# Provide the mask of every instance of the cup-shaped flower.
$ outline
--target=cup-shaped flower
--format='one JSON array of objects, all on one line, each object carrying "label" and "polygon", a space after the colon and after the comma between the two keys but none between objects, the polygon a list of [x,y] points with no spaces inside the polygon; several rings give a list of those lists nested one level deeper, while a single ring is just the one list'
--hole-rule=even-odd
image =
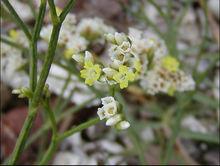
[{"label": "cup-shaped flower", "polygon": [[166,56],[162,58],[162,67],[163,67],[169,71],[172,72],[176,72],[179,68],[179,63],[176,59],[171,56]]},{"label": "cup-shaped flower", "polygon": [[109,118],[113,116],[117,113],[117,107],[116,102],[112,102],[112,103],[107,104],[102,107],[104,111],[106,119],[107,118]]},{"label": "cup-shaped flower", "polygon": [[85,83],[91,86],[95,83],[94,82],[98,80],[101,74],[101,69],[99,65],[97,64],[93,64],[92,61],[85,61],[84,68],[84,69],[80,71],[81,75],[81,77],[85,79]]},{"label": "cup-shaped flower", "polygon": [[113,77],[116,82],[119,83],[121,89],[128,87],[128,82],[130,81],[134,81],[135,77],[135,75],[132,71],[131,72],[127,66],[122,65],[120,66],[119,67],[119,72],[116,73]]},{"label": "cup-shaped flower", "polygon": [[126,41],[122,42],[123,43],[119,46],[118,47],[118,51],[119,49],[120,53],[124,54],[129,52],[130,50],[131,52],[131,44],[127,41]]}]

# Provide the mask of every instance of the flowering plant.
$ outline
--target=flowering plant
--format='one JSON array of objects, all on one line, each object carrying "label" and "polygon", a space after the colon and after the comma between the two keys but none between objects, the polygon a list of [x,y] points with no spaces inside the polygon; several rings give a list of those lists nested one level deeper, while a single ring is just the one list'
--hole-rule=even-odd
[{"label": "flowering plant", "polygon": [[[176,39],[169,33],[161,35],[160,31],[155,28],[156,34],[148,29],[142,30],[136,26],[130,27],[127,32],[117,32],[117,29],[107,24],[99,17],[78,19],[75,14],[69,12],[74,5],[76,0],[70,0],[63,9],[56,7],[54,0],[41,0],[32,31],[19,16],[9,0],[1,0],[7,12],[9,11],[17,26],[5,31],[1,39],[1,56],[3,76],[2,80],[13,87],[12,93],[19,97],[28,99],[28,114],[16,143],[14,150],[9,158],[8,163],[10,166],[16,164],[26,146],[30,144],[51,128],[52,134],[50,143],[45,155],[41,156],[40,164],[47,164],[51,159],[61,141],[71,136],[100,122],[104,122],[106,129],[131,135],[131,140],[138,150],[137,155],[144,164],[141,144],[139,143],[138,128],[135,124],[135,118],[139,116],[143,112],[135,110],[156,110],[153,114],[153,119],[159,120],[162,126],[161,130],[167,130],[167,126],[172,125],[171,118],[175,119],[174,125],[180,126],[181,111],[175,113],[174,109],[183,109],[185,102],[182,102],[182,97],[186,103],[190,100],[203,100],[197,96],[193,98],[198,81],[194,80],[195,73],[190,73],[184,66],[176,45]],[[58,123],[73,113],[91,105],[95,106],[95,117],[91,119],[89,114],[82,123],[63,132],[60,131]],[[35,118],[41,107],[47,116],[42,128],[29,139],[28,137]],[[170,158],[171,150],[177,136],[177,128],[175,128],[167,149],[167,152],[163,157],[162,163],[167,163]],[[161,96],[172,102],[176,102],[178,106],[164,107],[164,102],[160,100]],[[52,92],[59,96],[57,102],[53,108],[51,102]],[[73,109],[68,109],[68,104],[70,101],[76,104]],[[158,110],[162,113],[156,116]],[[160,110],[156,106],[161,104]],[[163,18],[167,21],[168,15]],[[151,107],[152,102],[157,104]],[[172,21],[170,17],[167,24]],[[203,79],[202,73],[199,79]],[[155,5],[154,0],[150,2]],[[179,93],[186,94],[182,96]],[[143,118],[144,123],[147,120]],[[49,10],[46,9],[48,4]],[[128,104],[130,102],[134,105]]]}]

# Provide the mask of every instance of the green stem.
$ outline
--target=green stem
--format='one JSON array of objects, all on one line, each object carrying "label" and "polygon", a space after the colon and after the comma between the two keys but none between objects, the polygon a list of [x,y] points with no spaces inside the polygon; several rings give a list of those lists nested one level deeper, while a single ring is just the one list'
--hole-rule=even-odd
[{"label": "green stem", "polygon": [[50,10],[52,22],[54,25],[58,24],[60,21],[59,17],[57,15],[56,8],[54,2],[54,0],[48,0],[49,6],[50,6]]},{"label": "green stem", "polygon": [[114,86],[109,85],[109,95],[113,97],[115,96],[115,86],[113,85]]},{"label": "green stem", "polygon": [[28,2],[27,2],[29,6],[34,17],[35,19],[37,16],[37,14],[35,10],[35,5],[33,0],[28,0]]},{"label": "green stem", "polygon": [[1,41],[11,46],[21,50],[28,50],[25,48],[21,45],[17,43],[16,43],[8,38],[8,37],[1,35],[0,38]]},{"label": "green stem", "polygon": [[172,156],[173,152],[173,146],[175,143],[177,137],[180,131],[181,125],[181,120],[183,116],[184,110],[184,109],[190,102],[193,96],[194,96],[194,92],[192,92],[185,96],[181,96],[184,98],[179,98],[178,107],[176,111],[177,111],[177,116],[176,114],[175,120],[173,125],[171,138],[170,138],[166,147],[164,158],[163,157],[162,163],[163,165],[167,165]]},{"label": "green stem", "polygon": [[17,25],[22,29],[29,41],[30,41],[32,37],[28,29],[28,28],[21,19],[17,13],[9,2],[8,0],[2,0],[2,1],[5,5],[12,15]]},{"label": "green stem", "polygon": [[65,100],[58,106],[56,110],[55,109],[57,116],[58,114],[59,116],[62,111],[71,100],[72,97],[75,91],[75,88],[73,88],[70,92],[70,93],[66,100]]},{"label": "green stem", "polygon": [[131,114],[130,116],[127,110],[128,110],[127,104],[122,95],[120,94],[122,93],[117,93],[117,99],[122,106],[123,104],[122,111],[123,115],[127,118],[130,123],[132,124],[128,130],[128,134],[134,146],[135,146],[136,152],[139,158],[139,160],[141,164],[141,165],[145,165],[147,162],[144,155],[145,153],[145,152],[140,141],[141,141],[135,129],[135,122],[132,117]]},{"label": "green stem", "polygon": [[157,10],[161,16],[162,17],[163,17],[166,22],[168,20],[167,16],[162,10],[161,6],[160,6],[153,0],[149,0],[148,2],[152,4]]},{"label": "green stem", "polygon": [[69,13],[76,1],[77,0],[69,0],[68,4],[66,5],[59,17],[61,22],[63,22],[67,14]]},{"label": "green stem", "polygon": [[10,159],[8,165],[15,165],[16,162],[20,156],[24,148],[26,141],[27,138],[30,130],[32,126],[34,120],[37,112],[37,109],[35,108],[31,108],[31,110],[29,110],[27,117],[23,125],[22,129],[18,138],[16,142],[16,144],[13,152],[11,156],[11,161]]},{"label": "green stem", "polygon": [[52,157],[57,148],[58,143],[57,139],[53,137],[52,140],[52,141],[47,151],[46,152],[46,153],[43,158],[40,162],[39,165],[46,165],[48,162]]},{"label": "green stem", "polygon": [[[53,25],[52,33],[50,38],[48,52],[43,65],[38,82],[35,90],[33,96],[32,100],[29,107],[29,112],[28,116],[25,121],[25,123],[20,134],[16,143],[16,145],[12,154],[12,157],[10,161],[9,162],[10,165],[14,165],[20,156],[24,148],[27,137],[29,133],[34,119],[36,115],[38,105],[40,101],[43,89],[50,70],[51,65],[53,61],[58,40],[60,30],[62,23],[63,22],[59,22],[59,23]],[[10,5],[7,0],[4,0],[3,2],[10,7],[14,10]],[[64,9],[65,17],[68,12],[67,13]],[[69,7],[71,8],[72,6],[69,6],[68,9],[66,10],[69,10]]]},{"label": "green stem", "polygon": [[52,132],[53,130],[53,135],[55,135],[56,137],[57,133],[57,127],[55,126],[57,126],[54,112],[52,110],[49,104],[49,99],[45,99],[47,100],[44,102],[44,107],[47,114],[49,118],[51,124]]},{"label": "green stem", "polygon": [[43,158],[40,162],[40,165],[45,165],[50,159],[55,151],[57,147],[58,142],[57,139],[57,132],[56,121],[55,116],[49,105],[49,99],[46,99],[46,102],[44,102],[44,107],[47,113],[51,123],[51,127],[53,132],[52,136],[52,140],[50,145],[46,153]]},{"label": "green stem", "polygon": [[33,93],[36,87],[37,81],[37,40],[39,39],[40,31],[42,27],[46,9],[46,0],[41,0],[41,2],[37,19],[35,24],[34,29],[33,37],[31,43],[31,55],[32,55],[30,59],[30,77],[29,79],[30,83],[30,87]]},{"label": "green stem", "polygon": [[65,132],[59,136],[58,137],[58,141],[60,141],[76,133],[85,129],[98,123],[99,121],[100,123],[100,119],[97,117],[98,118],[94,118],[79,125],[75,127],[74,127],[71,129]]},{"label": "green stem", "polygon": [[56,150],[59,143],[59,142],[68,137],[89,127],[94,125],[100,121],[99,118],[96,118],[92,119],[83,123],[78,126],[71,129],[58,136],[53,137],[53,138],[48,150],[47,151],[44,157],[40,163],[38,164],[43,165],[44,165],[48,163],[48,162],[52,157]]},{"label": "green stem", "polygon": [[[56,122],[59,122],[66,117],[71,115],[71,114],[79,111],[80,110],[86,105],[93,101],[96,97],[89,99],[81,104],[77,106],[74,106],[74,107],[67,110],[62,114],[59,116],[58,116],[56,120],[58,121]],[[43,133],[49,129],[50,125],[49,123],[46,123],[28,140],[25,148],[28,147],[28,146],[42,135],[43,135]]]}]

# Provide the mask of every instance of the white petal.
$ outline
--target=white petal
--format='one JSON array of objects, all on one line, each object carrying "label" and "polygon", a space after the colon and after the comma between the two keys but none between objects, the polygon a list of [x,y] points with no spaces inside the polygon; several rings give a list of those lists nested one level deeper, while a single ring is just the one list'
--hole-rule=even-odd
[{"label": "white petal", "polygon": [[103,108],[98,108],[98,109],[97,113],[100,119],[101,120],[102,120],[106,117],[105,116]]},{"label": "white petal", "polygon": [[92,61],[93,63],[94,60],[92,54],[88,51],[86,51],[85,54],[85,61]]},{"label": "white petal", "polygon": [[83,63],[84,61],[83,55],[81,54],[74,54],[72,57],[74,60],[80,63]]},{"label": "white petal", "polygon": [[121,115],[119,114],[117,114],[107,120],[106,123],[107,126],[113,126],[119,122],[120,120],[121,122]]},{"label": "white petal", "polygon": [[115,73],[116,71],[113,69],[109,67],[105,68],[103,68],[103,72],[109,77],[112,77]]},{"label": "white petal", "polygon": [[112,96],[108,96],[101,99],[103,105],[104,105],[114,102],[115,100]]}]

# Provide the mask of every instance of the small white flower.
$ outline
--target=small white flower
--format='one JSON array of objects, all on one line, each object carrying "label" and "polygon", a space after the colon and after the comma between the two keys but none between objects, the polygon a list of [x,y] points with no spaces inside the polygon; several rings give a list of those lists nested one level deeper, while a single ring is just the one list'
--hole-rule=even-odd
[{"label": "small white flower", "polygon": [[131,50],[130,46],[131,48],[131,44],[127,41],[126,41],[122,42],[122,43],[118,48],[121,54],[122,52],[123,54],[126,53],[130,52]]},{"label": "small white flower", "polygon": [[107,126],[113,126],[117,124],[117,123],[121,121],[121,119],[122,119],[120,114],[117,114],[107,120],[106,123]]},{"label": "small white flower", "polygon": [[106,118],[105,113],[103,108],[98,108],[98,109],[97,113],[101,121],[102,120],[105,118]]},{"label": "small white flower", "polygon": [[112,96],[108,96],[101,99],[103,105],[109,104],[110,103],[115,102],[115,100]]},{"label": "small white flower", "polygon": [[71,33],[66,37],[66,41],[63,42],[66,43],[66,48],[71,49],[72,49],[74,53],[77,53],[82,52],[86,50],[89,43],[88,42],[86,39],[77,34],[72,35]]},{"label": "small white flower", "polygon": [[108,118],[116,114],[117,112],[117,106],[116,102],[112,102],[112,103],[107,104],[102,107],[104,111],[106,118]]},{"label": "small white flower", "polygon": [[110,43],[115,43],[115,36],[113,34],[109,33],[104,35],[107,41],[112,42]]},{"label": "small white flower", "polygon": [[122,41],[127,41],[127,38],[125,34],[124,33],[120,33],[116,32],[115,33],[114,37],[115,35],[115,41],[117,45],[120,45],[124,42]]},{"label": "small white flower", "polygon": [[117,124],[117,128],[121,130],[124,130],[130,127],[130,123],[127,121],[121,121],[121,122]]}]

